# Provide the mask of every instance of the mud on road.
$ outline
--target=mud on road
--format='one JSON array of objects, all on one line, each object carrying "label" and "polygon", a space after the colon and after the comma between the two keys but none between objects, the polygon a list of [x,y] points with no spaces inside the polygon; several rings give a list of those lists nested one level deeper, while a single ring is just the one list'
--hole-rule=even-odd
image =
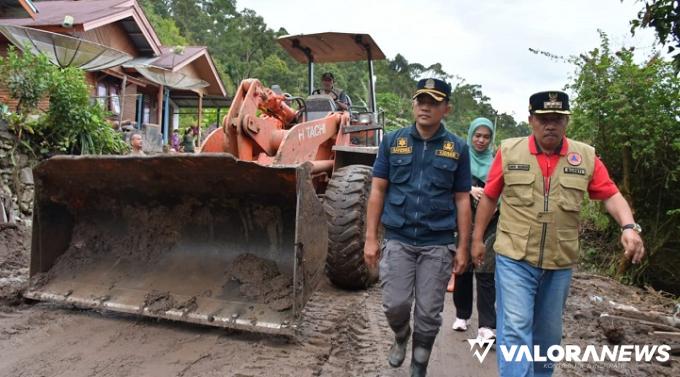
[{"label": "mud on road", "polygon": [[30,251],[30,230],[20,225],[10,224],[0,224],[0,311],[2,311],[3,305],[15,305],[21,302],[21,292],[25,286],[28,274],[28,267]]},{"label": "mud on road", "polygon": [[[390,332],[380,309],[380,296],[378,288],[363,292],[347,292],[334,289],[325,280],[307,304],[295,338],[278,337],[241,332],[93,310],[81,310],[63,305],[27,302],[20,298],[20,290],[26,287],[28,278],[29,232],[21,227],[5,227],[0,233],[0,376],[285,376],[333,376],[400,375],[383,372],[385,356],[390,344]],[[229,275],[247,285],[245,289],[259,293],[259,284],[266,284],[269,289],[288,284],[273,266],[263,279],[253,279],[253,269],[262,270],[258,259],[246,257],[231,266]],[[270,299],[270,292],[263,300]]]},{"label": "mud on road", "polygon": [[[392,336],[382,314],[380,291],[377,286],[365,292],[349,292],[336,289],[325,280],[305,307],[295,339],[255,334],[93,310],[81,310],[62,305],[27,302],[18,295],[27,282],[30,231],[19,227],[0,227],[0,372],[0,376],[102,376],[111,377],[134,376],[392,376],[408,376],[409,357],[398,370],[387,367],[386,358]],[[620,323],[600,316],[602,312],[616,313],[609,301],[636,307],[640,310],[672,314],[674,303],[654,292],[621,285],[611,279],[576,273],[567,305],[563,344],[668,343],[679,340],[649,335],[653,327],[633,322]],[[451,298],[447,293],[443,327],[435,343],[429,376],[496,376],[495,353],[490,353],[481,365],[471,354],[466,339],[476,336],[476,318],[467,333],[453,332],[450,327],[454,316]],[[555,376],[680,376],[680,363],[675,355],[669,363],[641,363],[563,365],[556,371]]]},{"label": "mud on road", "polygon": [[307,305],[298,338],[293,339],[229,331],[166,321],[160,321],[110,313],[103,315],[94,311],[81,311],[42,303],[31,306],[24,305],[0,314],[0,376],[242,376],[333,376],[400,375],[382,373],[384,358],[375,356],[385,354],[389,345],[388,329],[380,317],[378,295],[373,291],[356,294],[347,294],[326,286]]}]

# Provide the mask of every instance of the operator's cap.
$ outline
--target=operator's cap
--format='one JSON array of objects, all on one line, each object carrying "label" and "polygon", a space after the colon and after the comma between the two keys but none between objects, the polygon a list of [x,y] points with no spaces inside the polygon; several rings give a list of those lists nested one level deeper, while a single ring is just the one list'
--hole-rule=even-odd
[{"label": "operator's cap", "polygon": [[330,79],[334,81],[334,75],[330,72],[326,72],[322,74],[321,78],[322,80],[326,79]]},{"label": "operator's cap", "polygon": [[417,84],[416,91],[412,98],[414,99],[421,94],[428,94],[437,101],[440,102],[444,100],[448,101],[451,93],[451,87],[449,84],[442,80],[434,78],[421,79]]},{"label": "operator's cap", "polygon": [[569,115],[570,113],[569,98],[567,94],[561,91],[545,91],[536,93],[530,96],[529,103],[529,112],[532,114],[538,114],[555,113]]}]

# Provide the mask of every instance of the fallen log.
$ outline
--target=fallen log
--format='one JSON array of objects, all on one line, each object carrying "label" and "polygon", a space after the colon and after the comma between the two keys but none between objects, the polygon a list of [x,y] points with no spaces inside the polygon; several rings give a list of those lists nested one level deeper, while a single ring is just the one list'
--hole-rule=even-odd
[{"label": "fallen log", "polygon": [[653,331],[649,334],[653,335],[668,336],[676,336],[680,337],[680,332],[659,331]]},{"label": "fallen log", "polygon": [[648,321],[653,322],[658,322],[680,329],[680,319],[668,316],[663,313],[654,311],[642,311],[630,305],[626,305],[617,303],[613,301],[609,301],[609,304],[616,310],[625,314],[630,317],[634,318]]},{"label": "fallen log", "polygon": [[671,332],[676,332],[677,329],[674,327],[669,325],[651,321],[628,317],[608,314],[609,313],[601,313],[599,318],[608,318],[617,320],[621,320],[640,323],[640,324],[644,324],[660,330],[663,330]]}]

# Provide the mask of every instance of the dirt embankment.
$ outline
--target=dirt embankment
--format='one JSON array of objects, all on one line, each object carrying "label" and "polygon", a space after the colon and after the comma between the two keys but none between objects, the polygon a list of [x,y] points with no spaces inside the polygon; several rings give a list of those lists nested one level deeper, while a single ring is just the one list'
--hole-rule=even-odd
[{"label": "dirt embankment", "polygon": [[30,229],[18,224],[0,224],[0,311],[4,305],[18,305],[21,301],[21,291],[26,287],[28,275],[28,267],[30,251]]},{"label": "dirt embankment", "polygon": [[[680,376],[680,362],[678,355],[680,340],[680,327],[673,327],[666,321],[673,318],[673,314],[680,310],[671,298],[651,289],[641,289],[621,284],[610,278],[592,274],[576,274],[573,280],[564,316],[564,327],[563,344],[574,344],[584,347],[590,344],[598,346],[605,345],[612,347],[619,345],[669,345],[674,348],[674,355],[669,362],[661,363],[655,361],[638,363],[626,362],[580,363],[576,364],[564,363],[560,368],[561,375],[570,377],[595,376]],[[672,331],[676,334],[663,334]]]}]

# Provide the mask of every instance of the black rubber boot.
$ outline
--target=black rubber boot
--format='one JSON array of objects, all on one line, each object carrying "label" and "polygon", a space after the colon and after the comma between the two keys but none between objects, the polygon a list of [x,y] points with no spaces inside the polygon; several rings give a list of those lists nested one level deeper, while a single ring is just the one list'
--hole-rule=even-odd
[{"label": "black rubber boot", "polygon": [[427,368],[432,348],[434,343],[435,337],[425,336],[415,333],[413,334],[411,368],[411,377],[425,377],[427,373]]},{"label": "black rubber boot", "polygon": [[408,323],[406,325],[397,331],[395,331],[395,340],[390,349],[388,357],[388,362],[391,367],[397,368],[401,366],[405,358],[406,351],[409,337],[411,333],[411,329]]}]

